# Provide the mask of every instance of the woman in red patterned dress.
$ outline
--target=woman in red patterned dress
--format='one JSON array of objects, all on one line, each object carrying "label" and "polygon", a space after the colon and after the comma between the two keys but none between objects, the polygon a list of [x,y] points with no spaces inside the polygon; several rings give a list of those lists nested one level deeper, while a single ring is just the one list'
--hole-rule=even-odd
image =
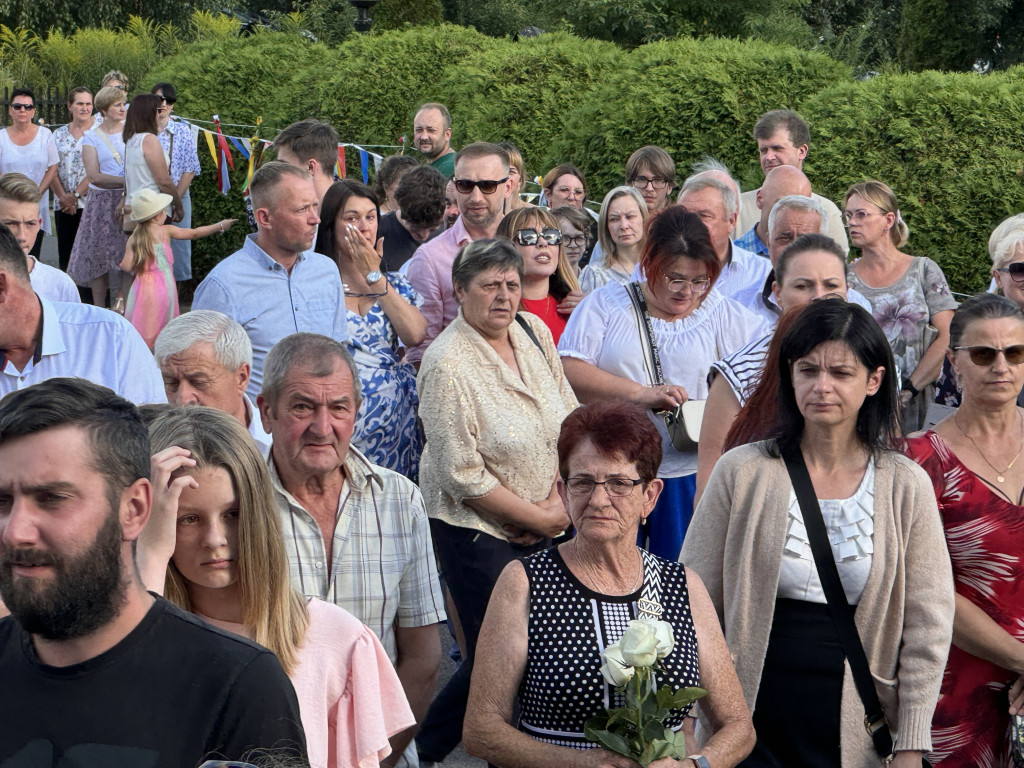
[{"label": "woman in red patterned dress", "polygon": [[1024,411],[1015,404],[1024,382],[1024,315],[1016,304],[1004,298],[985,293],[968,300],[953,314],[948,355],[963,394],[960,409],[923,435],[907,439],[907,453],[925,469],[933,481],[954,570],[956,606],[953,641],[932,726],[934,765],[944,768],[1004,768],[1009,765],[1009,716],[1020,708],[1019,694],[1024,683],[1024,440]]}]

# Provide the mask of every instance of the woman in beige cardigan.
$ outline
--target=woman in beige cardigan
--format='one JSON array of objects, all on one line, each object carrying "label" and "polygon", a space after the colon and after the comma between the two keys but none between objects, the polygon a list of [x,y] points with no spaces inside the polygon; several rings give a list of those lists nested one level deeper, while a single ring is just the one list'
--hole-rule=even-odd
[{"label": "woman in beige cardigan", "polygon": [[775,439],[729,451],[718,463],[696,512],[680,558],[702,577],[718,612],[758,734],[758,744],[742,768],[822,766],[878,766],[880,761],[864,726],[864,708],[856,690],[821,587],[803,521],[780,449],[798,445],[810,474],[843,585],[895,743],[894,767],[921,766],[923,753],[931,749],[930,724],[951,639],[954,604],[951,569],[931,485],[919,467],[891,449],[897,432],[897,404],[892,356],[882,331],[866,311],[836,298],[814,303],[805,309],[782,341],[778,425]]}]

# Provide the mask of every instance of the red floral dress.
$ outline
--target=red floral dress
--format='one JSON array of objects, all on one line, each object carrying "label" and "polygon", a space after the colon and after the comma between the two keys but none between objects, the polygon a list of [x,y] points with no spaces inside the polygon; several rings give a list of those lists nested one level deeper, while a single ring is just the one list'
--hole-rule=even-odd
[{"label": "red floral dress", "polygon": [[[1018,641],[1024,642],[1024,507],[1013,504],[993,491],[955,456],[946,443],[935,433],[929,430],[924,436],[907,439],[906,454],[924,468],[933,482],[952,563],[956,591],[984,610],[987,615]],[[945,768],[1005,768],[1011,765],[1009,754],[1009,704],[1007,689],[1016,678],[1016,674],[970,654],[954,645],[950,652],[932,725],[933,752],[929,757],[933,764]]]}]

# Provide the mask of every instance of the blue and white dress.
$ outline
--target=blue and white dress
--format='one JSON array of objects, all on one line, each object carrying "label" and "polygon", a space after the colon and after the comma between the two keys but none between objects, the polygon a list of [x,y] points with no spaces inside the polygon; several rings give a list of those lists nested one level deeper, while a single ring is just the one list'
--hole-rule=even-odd
[{"label": "blue and white dress", "polygon": [[[346,343],[356,362],[362,390],[362,402],[352,441],[353,445],[373,463],[398,472],[416,482],[423,441],[416,420],[418,401],[415,369],[404,359],[396,331],[380,306],[375,303],[365,317],[350,310],[346,311],[350,340]],[[422,299],[409,282],[397,272],[389,272],[386,277],[390,282],[389,290],[397,290],[401,296],[417,307],[422,306]]]}]

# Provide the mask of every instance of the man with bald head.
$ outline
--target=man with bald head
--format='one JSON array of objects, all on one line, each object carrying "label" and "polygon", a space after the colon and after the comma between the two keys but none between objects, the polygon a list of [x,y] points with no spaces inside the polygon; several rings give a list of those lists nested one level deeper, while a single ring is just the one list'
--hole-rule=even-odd
[{"label": "man with bald head", "polygon": [[253,361],[247,392],[253,401],[261,390],[264,359],[271,348],[284,337],[297,332],[319,333],[341,342],[348,340],[346,313],[340,274],[333,260],[312,251],[319,221],[319,196],[309,171],[280,161],[265,163],[254,175],[250,184],[250,196],[258,229],[256,234],[247,236],[242,248],[217,264],[196,290],[192,308],[219,311],[238,322],[246,330],[252,345]]},{"label": "man with bald head", "polygon": [[740,237],[734,240],[735,245],[765,257],[769,257],[769,216],[773,207],[781,198],[792,195],[810,197],[812,193],[811,184],[800,169],[790,166],[781,165],[769,171],[761,188],[756,191],[756,204],[761,213],[759,221]]}]

